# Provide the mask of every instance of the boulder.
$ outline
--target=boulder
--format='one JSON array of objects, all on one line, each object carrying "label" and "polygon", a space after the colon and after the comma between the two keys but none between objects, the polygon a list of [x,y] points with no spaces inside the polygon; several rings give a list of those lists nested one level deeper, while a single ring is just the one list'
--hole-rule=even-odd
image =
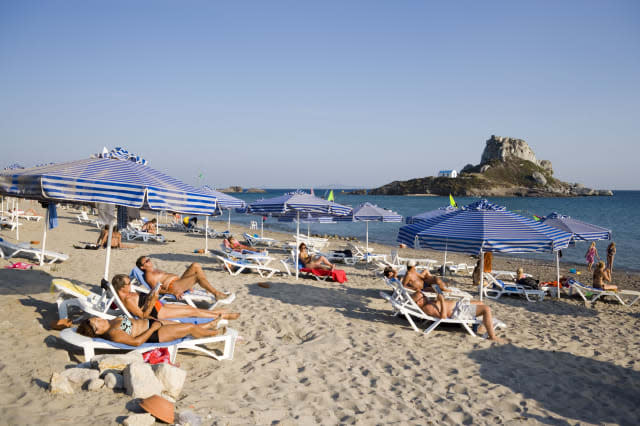
[{"label": "boulder", "polygon": [[553,175],[553,169],[551,161],[547,160],[540,160],[538,165],[550,174]]},{"label": "boulder", "polygon": [[66,370],[65,370],[60,374],[68,379],[70,383],[81,386],[90,381],[99,378],[99,372],[93,369],[79,368],[71,368]]},{"label": "boulder", "polygon": [[181,391],[184,385],[187,373],[186,371],[168,364],[158,364],[153,366],[153,369],[157,378],[162,384],[164,392],[165,393],[175,399],[179,397]]},{"label": "boulder", "polygon": [[483,173],[487,171],[491,166],[489,164],[486,164],[482,165],[480,169],[480,173]]},{"label": "boulder", "polygon": [[128,365],[135,362],[143,362],[142,354],[138,352],[130,352],[126,354],[114,355],[105,355],[94,357],[94,361],[97,365],[98,369],[101,375],[108,370],[112,370],[116,372],[122,372],[126,367]]},{"label": "boulder", "polygon": [[121,389],[125,388],[123,375],[118,373],[112,372],[108,372],[104,377],[104,383],[107,388],[112,389]]},{"label": "boulder", "polygon": [[176,425],[187,426],[201,426],[203,420],[199,416],[190,410],[185,410],[176,414],[175,423]]},{"label": "boulder", "polygon": [[132,396],[135,398],[146,398],[160,393],[162,389],[162,385],[155,375],[150,365],[143,362],[136,362],[128,365],[123,371],[124,383],[127,394]]},{"label": "boulder", "polygon": [[53,373],[50,382],[49,387],[49,391],[54,394],[73,394],[74,390],[72,385],[66,376],[64,376],[58,373]]},{"label": "boulder", "polygon": [[104,380],[99,378],[95,379],[91,379],[87,384],[87,390],[90,391],[96,391],[103,388],[105,384]]},{"label": "boulder", "polygon": [[543,186],[547,184],[547,181],[545,177],[542,173],[538,172],[533,172],[532,175],[532,179],[538,184]]},{"label": "boulder", "polygon": [[524,140],[507,137],[501,137],[493,135],[486,141],[486,145],[481,157],[481,164],[489,163],[492,160],[497,160],[504,161],[511,157],[514,157],[529,161],[535,164],[539,164],[534,153]]},{"label": "boulder", "polygon": [[148,413],[142,414],[134,414],[127,417],[123,420],[123,425],[128,426],[150,426],[155,424],[156,420],[152,415]]}]

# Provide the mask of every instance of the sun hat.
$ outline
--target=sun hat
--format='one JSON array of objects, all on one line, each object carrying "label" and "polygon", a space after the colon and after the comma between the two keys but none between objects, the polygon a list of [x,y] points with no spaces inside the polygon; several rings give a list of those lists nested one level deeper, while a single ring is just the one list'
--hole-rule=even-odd
[{"label": "sun hat", "polygon": [[416,261],[414,260],[410,260],[407,262],[407,266],[410,267],[415,267],[416,265]]}]

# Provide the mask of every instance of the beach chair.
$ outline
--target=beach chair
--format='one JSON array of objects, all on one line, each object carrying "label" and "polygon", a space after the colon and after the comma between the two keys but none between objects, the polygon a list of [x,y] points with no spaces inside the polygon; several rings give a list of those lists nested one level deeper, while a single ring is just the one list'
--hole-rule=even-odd
[{"label": "beach chair", "polygon": [[[630,306],[640,299],[640,291],[624,290],[619,289],[616,291],[599,289],[585,285],[575,280],[571,279],[567,281],[570,287],[570,294],[576,293],[582,298],[585,303],[589,302],[593,303],[600,298],[608,295],[621,304]],[[622,296],[627,296],[632,300],[626,304],[622,297]]]},{"label": "beach chair", "polygon": [[243,235],[245,240],[251,247],[255,247],[264,246],[269,247],[274,246],[279,244],[279,241],[272,238],[260,237],[256,234],[252,235],[245,233]]},{"label": "beach chair", "polygon": [[484,273],[484,278],[488,285],[485,285],[482,290],[485,297],[492,299],[498,299],[504,295],[513,295],[524,296],[529,302],[542,301],[545,295],[545,290],[540,290],[528,289],[518,284],[507,284],[502,281],[497,279],[492,275],[488,273]]},{"label": "beach chair", "polygon": [[[380,292],[381,296],[391,304],[395,315],[404,315],[407,319],[413,329],[417,332],[423,332],[425,336],[430,334],[434,330],[441,324],[459,324],[472,336],[477,336],[473,329],[482,324],[482,320],[478,318],[472,319],[455,319],[447,318],[443,319],[429,316],[419,307],[399,281],[393,279],[392,283],[394,287],[394,294],[390,295],[384,292]],[[431,323],[426,329],[422,330],[417,326],[413,318],[420,320],[427,321]],[[507,327],[501,322],[494,319],[494,329]]]},{"label": "beach chair", "polygon": [[268,278],[281,271],[277,269],[268,267],[250,260],[238,259],[216,255],[216,258],[223,263],[223,268],[229,272],[231,276],[236,276],[246,270],[249,271],[256,271],[261,277]]},{"label": "beach chair", "polygon": [[[499,279],[503,277],[507,278],[513,281],[516,281],[517,273],[512,271],[496,270],[492,270],[490,273],[494,278]],[[524,273],[523,275],[526,277],[532,277],[532,275],[530,274]]]},{"label": "beach chair", "polygon": [[[297,238],[297,245],[295,241],[289,244],[289,246],[293,245],[297,250],[299,243],[305,243],[305,244],[309,250],[322,251],[329,243],[328,239],[324,238],[312,237],[302,234],[299,234]],[[294,234],[294,239],[296,237]]]},{"label": "beach chair", "polygon": [[10,227],[11,232],[12,231],[16,229],[15,228],[23,225],[16,219],[5,217],[0,217],[0,227],[5,226]]},{"label": "beach chair", "polygon": [[[42,250],[25,243],[12,243],[0,237],[0,258],[4,258],[8,259],[22,253],[33,256],[39,263],[42,257]],[[44,250],[44,263],[52,264],[58,261],[62,262],[68,259],[68,255],[48,250]]]},{"label": "beach chair", "polygon": [[[472,295],[465,291],[455,287],[448,287],[449,291],[443,292],[438,285],[431,285],[431,288],[435,291],[422,291],[422,294],[426,297],[432,298],[436,298],[437,294],[441,294],[447,299],[463,299],[470,300],[474,297]],[[382,277],[387,285],[393,289],[395,289],[398,285],[402,286],[401,280],[397,278],[390,278]],[[405,287],[405,290],[411,295],[414,291]]]},{"label": "beach chair", "polygon": [[[68,328],[61,331],[60,338],[71,345],[82,348],[84,355],[85,361],[89,361],[94,358],[96,349],[113,351],[144,352],[157,348],[165,348],[169,349],[171,363],[175,363],[178,349],[189,349],[201,352],[217,360],[232,360],[236,342],[238,338],[238,332],[231,328],[227,327],[226,333],[222,335],[197,339],[188,337],[168,342],[158,343],[145,343],[136,347],[114,342],[100,338],[91,338],[78,334],[75,328]],[[212,351],[205,348],[205,344],[224,342],[224,348],[221,355],[218,355]]]},{"label": "beach chair", "polygon": [[[298,261],[298,271],[305,277],[312,277],[319,281],[323,281],[330,278],[336,282],[343,283],[347,281],[347,279],[345,271],[337,269],[332,270],[316,269],[312,269],[303,267],[302,263]],[[281,262],[285,269],[286,273],[290,276],[294,276],[296,264],[295,251],[291,249],[289,258],[281,259]]]},{"label": "beach chair", "polygon": [[348,248],[353,252],[353,256],[360,260],[365,261],[367,264],[373,261],[386,260],[387,255],[383,254],[374,254],[371,250],[367,251],[364,247],[357,245],[352,242],[348,242]]},{"label": "beach chair", "polygon": [[87,314],[86,316],[95,316],[106,319],[113,319],[118,314],[117,310],[112,308],[114,297],[102,286],[102,294],[97,294],[89,290],[79,286],[65,279],[52,279],[51,291],[57,290],[59,294],[56,300],[58,308],[59,319],[68,318],[69,312],[71,308],[78,308]]},{"label": "beach chair", "polygon": [[414,261],[416,264],[416,268],[421,267],[430,270],[437,267],[440,267],[437,260],[426,258],[414,258],[400,257],[398,250],[391,250],[391,257],[390,266],[394,267],[406,265],[410,261]]},{"label": "beach chair", "polygon": [[148,242],[150,240],[162,243],[166,242],[164,236],[160,234],[155,234],[140,230],[134,227],[128,226],[127,228],[121,231],[122,236],[127,240],[140,240],[144,242]]},{"label": "beach chair", "polygon": [[[181,298],[179,301],[174,295],[168,294],[162,295],[161,299],[172,302],[184,302],[194,307],[198,307],[195,303],[203,303],[208,305],[206,309],[212,310],[219,304],[231,304],[235,299],[235,293],[224,293],[230,296],[221,300],[217,300],[213,294],[203,290],[196,290],[192,289],[183,293]],[[143,271],[135,265],[129,275],[132,280],[132,288],[139,292],[148,293],[153,289],[145,280]]]}]

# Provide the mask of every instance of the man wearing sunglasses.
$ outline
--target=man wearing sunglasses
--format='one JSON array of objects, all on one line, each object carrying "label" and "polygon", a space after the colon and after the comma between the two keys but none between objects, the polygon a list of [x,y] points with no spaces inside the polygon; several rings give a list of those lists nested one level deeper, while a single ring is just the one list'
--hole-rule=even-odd
[{"label": "man wearing sunglasses", "polygon": [[181,276],[154,268],[150,256],[142,256],[137,259],[136,264],[144,273],[146,282],[154,288],[158,285],[161,285],[160,292],[164,294],[171,294],[179,298],[184,292],[189,290],[197,284],[214,295],[219,303],[224,304],[230,304],[235,298],[235,293],[227,294],[217,290],[208,281],[199,263],[192,263]]}]

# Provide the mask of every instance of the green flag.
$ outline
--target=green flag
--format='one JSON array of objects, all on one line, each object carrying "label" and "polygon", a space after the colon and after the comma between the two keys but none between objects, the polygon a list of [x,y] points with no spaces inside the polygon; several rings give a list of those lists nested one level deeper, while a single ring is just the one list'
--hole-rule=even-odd
[{"label": "green flag", "polygon": [[327,199],[329,201],[335,201],[334,196],[333,190],[331,190]]}]

